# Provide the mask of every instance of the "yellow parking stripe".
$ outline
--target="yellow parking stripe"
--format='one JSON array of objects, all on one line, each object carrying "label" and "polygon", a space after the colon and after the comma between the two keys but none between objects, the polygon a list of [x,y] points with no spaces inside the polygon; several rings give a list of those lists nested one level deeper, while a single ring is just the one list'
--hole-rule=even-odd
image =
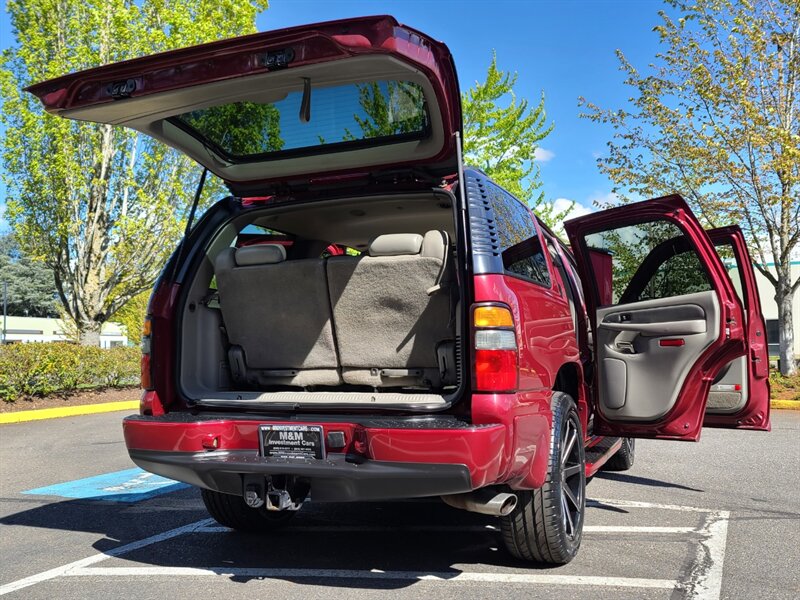
[{"label": "yellow parking stripe", "polygon": [[112,402],[64,407],[20,411],[4,413],[0,413],[0,424],[17,423],[38,420],[58,418],[92,414],[128,410],[138,410],[139,406],[139,400],[132,400],[130,401]]},{"label": "yellow parking stripe", "polygon": [[800,401],[796,400],[771,400],[770,406],[774,409],[800,410]]}]

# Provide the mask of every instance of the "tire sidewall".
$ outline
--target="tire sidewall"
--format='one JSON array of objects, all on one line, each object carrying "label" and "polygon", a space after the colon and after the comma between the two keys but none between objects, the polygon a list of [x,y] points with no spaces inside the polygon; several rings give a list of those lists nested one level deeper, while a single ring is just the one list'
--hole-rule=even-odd
[{"label": "tire sidewall", "polygon": [[[553,408],[553,417],[551,449],[548,472],[548,482],[544,485],[552,487],[554,497],[560,500],[554,504],[554,512],[556,517],[551,525],[558,530],[551,533],[561,540],[559,545],[565,558],[573,558],[577,553],[581,543],[585,516],[586,492],[585,461],[585,451],[583,435],[579,414],[574,401],[569,395],[561,392],[554,392],[552,404]],[[563,507],[560,501],[562,490],[561,465],[561,453],[564,442],[563,433],[565,425],[568,420],[573,420],[578,433],[577,448],[577,454],[582,468],[580,474],[581,509],[575,527],[575,535],[570,537],[564,525]]]}]

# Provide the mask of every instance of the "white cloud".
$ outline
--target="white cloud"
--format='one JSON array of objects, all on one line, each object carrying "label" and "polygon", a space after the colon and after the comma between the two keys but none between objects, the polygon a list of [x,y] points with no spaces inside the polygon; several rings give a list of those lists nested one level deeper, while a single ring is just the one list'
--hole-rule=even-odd
[{"label": "white cloud", "polygon": [[566,198],[557,198],[552,204],[554,213],[557,214],[569,210],[563,219],[565,220],[578,217],[592,213],[594,210],[590,207],[585,206],[579,203]]},{"label": "white cloud", "polygon": [[555,157],[555,153],[549,150],[539,147],[537,147],[534,152],[534,160],[541,163],[546,162]]}]

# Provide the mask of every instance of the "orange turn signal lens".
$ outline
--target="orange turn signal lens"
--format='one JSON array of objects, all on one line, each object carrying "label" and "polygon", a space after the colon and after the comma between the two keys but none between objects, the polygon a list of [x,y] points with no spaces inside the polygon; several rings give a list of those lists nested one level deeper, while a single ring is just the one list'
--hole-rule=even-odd
[{"label": "orange turn signal lens", "polygon": [[143,324],[142,331],[142,336],[147,336],[151,335],[151,332],[152,326],[150,317],[145,317]]},{"label": "orange turn signal lens", "polygon": [[513,327],[513,318],[510,309],[504,307],[494,306],[479,306],[474,309],[473,320],[475,327]]}]

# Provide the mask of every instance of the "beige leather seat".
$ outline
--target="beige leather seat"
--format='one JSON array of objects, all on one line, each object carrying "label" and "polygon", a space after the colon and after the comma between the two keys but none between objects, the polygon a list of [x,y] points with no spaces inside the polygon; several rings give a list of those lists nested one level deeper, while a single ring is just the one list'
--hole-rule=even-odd
[{"label": "beige leather seat", "polygon": [[252,386],[284,385],[302,387],[318,385],[337,385],[342,383],[332,331],[330,302],[323,259],[313,259],[286,261],[285,249],[279,245],[257,245],[237,249],[229,248],[220,253],[214,262],[222,315],[230,345],[229,360],[232,377],[237,384],[246,383]]},{"label": "beige leather seat", "polygon": [[453,362],[455,337],[451,316],[450,295],[445,287],[451,261],[444,261],[450,250],[447,233],[439,231],[429,231],[424,236],[417,234],[390,234],[378,236],[370,243],[367,255],[359,257],[332,257],[327,261],[328,280],[333,311],[334,327],[344,382],[351,384],[378,387],[396,387],[405,386],[440,387],[454,376]]}]

